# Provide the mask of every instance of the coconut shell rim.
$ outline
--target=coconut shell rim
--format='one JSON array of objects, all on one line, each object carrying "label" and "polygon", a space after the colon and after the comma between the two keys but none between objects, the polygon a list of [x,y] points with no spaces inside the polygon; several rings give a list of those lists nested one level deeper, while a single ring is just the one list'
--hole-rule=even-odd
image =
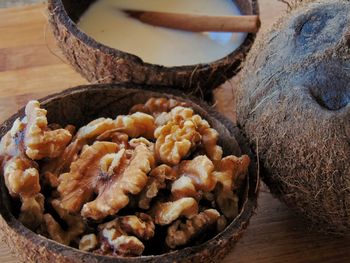
[{"label": "coconut shell rim", "polygon": [[[204,252],[213,245],[216,247],[225,246],[229,246],[232,241],[237,242],[240,238],[249,223],[250,218],[254,215],[257,207],[257,202],[260,183],[260,178],[258,168],[253,154],[248,144],[246,139],[237,127],[232,122],[203,102],[194,97],[190,97],[181,91],[172,89],[166,89],[167,94],[173,95],[185,99],[189,99],[206,111],[210,116],[214,116],[229,132],[237,141],[243,153],[248,154],[251,158],[251,163],[249,167],[249,173],[247,177],[245,201],[239,214],[224,230],[202,244],[188,247],[162,254],[131,257],[105,256],[83,251],[69,246],[63,245],[53,240],[40,235],[30,230],[14,217],[9,208],[7,203],[2,201],[8,193],[4,184],[4,179],[1,175],[0,182],[0,236],[10,244],[12,243],[7,241],[13,239],[13,234],[21,238],[24,238],[25,245],[29,244],[39,250],[35,252],[42,254],[51,252],[54,256],[57,255],[63,256],[69,262],[75,262],[74,258],[79,255],[88,259],[97,259],[98,261],[109,260],[116,262],[149,262],[155,260],[164,260],[164,262],[179,262],[189,257],[193,258]],[[39,99],[39,102],[44,104],[74,93],[84,92],[87,88],[93,90],[114,88],[125,89],[130,89],[155,92],[161,94],[158,88],[146,85],[127,83],[122,84],[93,84],[83,85],[67,89]],[[12,124],[19,116],[23,116],[25,107],[22,107],[19,111],[0,124],[0,135],[1,137],[11,128]],[[38,248],[46,246],[45,253]],[[18,252],[17,248],[10,247],[11,250]],[[66,251],[70,251],[70,253],[61,253]],[[222,245],[223,241],[226,244]]]},{"label": "coconut shell rim", "polygon": [[[99,42],[81,30],[68,14],[61,0],[48,0],[48,4],[50,16],[56,16],[60,22],[73,36],[86,45],[92,48],[113,56],[114,57],[118,57],[132,61],[146,67],[153,67],[160,68],[167,72],[171,72],[180,70],[193,71],[210,68],[219,65],[224,65],[236,56],[243,53],[245,58],[253,44],[256,37],[256,33],[248,33],[243,43],[239,47],[229,54],[222,58],[209,63],[201,63],[189,65],[175,66],[165,66],[148,62],[144,62],[139,56],[113,48]],[[258,0],[251,0],[252,4],[252,15],[259,15],[259,9]]]}]

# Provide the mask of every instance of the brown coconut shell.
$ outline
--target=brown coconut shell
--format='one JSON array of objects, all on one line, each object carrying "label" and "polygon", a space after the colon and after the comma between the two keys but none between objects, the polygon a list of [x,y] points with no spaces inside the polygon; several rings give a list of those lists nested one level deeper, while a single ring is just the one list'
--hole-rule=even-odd
[{"label": "brown coconut shell", "polygon": [[279,20],[272,29],[258,37],[247,59],[241,78],[237,100],[238,122],[258,154],[265,170],[264,179],[273,193],[291,207],[311,221],[316,229],[338,233],[350,233],[350,85],[350,18],[350,2],[341,0],[327,0],[309,1],[290,1],[292,9]]},{"label": "brown coconut shell", "polygon": [[[248,175],[239,194],[240,202],[240,213],[227,227],[224,231],[202,244],[160,255],[146,256],[132,258],[110,257],[83,252],[71,247],[65,246],[32,232],[18,221],[13,214],[14,203],[5,186],[3,176],[1,176],[0,187],[1,191],[0,200],[0,231],[2,238],[16,256],[24,262],[57,262],[61,263],[82,262],[150,262],[168,263],[179,262],[213,262],[220,261],[231,249],[240,238],[256,208],[259,181],[256,164],[253,155]],[[41,106],[48,110],[48,123],[58,123],[62,125],[72,124],[78,127],[92,120],[102,116],[115,118],[117,114],[126,114],[131,107],[138,103],[144,103],[149,97],[163,97],[174,98],[189,103],[194,110],[208,120],[212,127],[216,129],[220,135],[219,144],[223,146],[224,154],[233,154],[240,155],[244,153],[251,155],[248,145],[237,127],[221,115],[213,110],[207,105],[187,99],[184,95],[176,91],[164,88],[162,94],[147,86],[107,84],[103,85],[91,85],[78,87],[41,99]],[[11,127],[15,119],[24,116],[24,108],[4,122],[0,128],[0,136],[4,135]]]},{"label": "brown coconut shell", "polygon": [[[194,93],[204,95],[208,94],[216,87],[232,77],[239,71],[241,63],[252,45],[255,38],[255,34],[248,34],[246,40],[239,48],[227,56],[223,58],[208,64],[199,64],[187,66],[167,67],[143,62],[141,58],[104,45],[94,40],[79,29],[76,24],[82,14],[95,0],[49,0],[49,19],[55,36],[59,45],[67,59],[80,74],[92,83],[122,83],[129,82],[152,85],[162,85],[175,87],[181,89],[187,93]],[[259,13],[257,0],[236,0],[235,2],[240,8],[243,14],[250,15]]]}]

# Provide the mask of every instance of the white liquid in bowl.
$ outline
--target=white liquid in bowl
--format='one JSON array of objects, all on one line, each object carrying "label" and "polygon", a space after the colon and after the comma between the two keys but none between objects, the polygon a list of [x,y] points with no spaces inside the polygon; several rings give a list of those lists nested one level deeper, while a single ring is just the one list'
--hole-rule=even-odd
[{"label": "white liquid in bowl", "polygon": [[228,55],[240,46],[244,41],[246,37],[246,33],[195,33],[169,29],[148,25],[126,15],[121,9],[131,9],[180,13],[212,15],[239,15],[241,14],[237,6],[230,0],[98,0],[88,8],[88,9],[82,16],[78,24],[79,28],[97,41],[103,44],[116,49],[136,55],[145,62],[167,66],[176,66],[191,65],[201,63],[209,63],[222,58]]}]

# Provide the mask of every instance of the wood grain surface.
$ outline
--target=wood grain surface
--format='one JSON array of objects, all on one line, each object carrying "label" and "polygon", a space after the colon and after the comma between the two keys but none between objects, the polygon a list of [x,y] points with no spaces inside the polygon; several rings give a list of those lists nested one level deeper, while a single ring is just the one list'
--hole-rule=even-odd
[{"label": "wood grain surface", "polygon": [[[45,3],[30,6],[0,10],[0,123],[21,107],[29,100],[38,98],[73,86],[88,83],[65,62],[59,50],[56,46],[47,24]],[[233,250],[223,261],[224,263],[235,262],[239,263],[256,262],[350,262],[350,238],[345,238],[329,236],[323,234],[310,232],[300,218],[271,196],[266,187],[262,185],[262,189],[259,199],[259,207],[243,237]],[[235,121],[234,104],[233,102],[236,78],[221,86],[215,93],[217,101],[216,108]],[[282,12],[286,6],[277,0],[260,0],[260,5],[262,16],[262,30],[266,30]],[[11,255],[5,243],[0,243],[0,263],[17,263],[16,255]]]}]

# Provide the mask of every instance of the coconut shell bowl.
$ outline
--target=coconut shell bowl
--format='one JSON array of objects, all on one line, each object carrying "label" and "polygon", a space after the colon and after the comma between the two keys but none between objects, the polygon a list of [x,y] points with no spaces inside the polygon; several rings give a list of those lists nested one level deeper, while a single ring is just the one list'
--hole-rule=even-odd
[{"label": "coconut shell bowl", "polygon": [[[200,64],[181,66],[168,67],[144,62],[140,57],[109,47],[98,42],[80,30],[76,24],[81,16],[95,0],[49,0],[49,19],[59,46],[70,63],[82,76],[92,83],[120,83],[131,82],[140,84],[155,85],[164,85],[180,88],[187,93],[210,94],[212,89],[223,83],[235,75],[239,70],[241,64],[254,41],[256,34],[248,34],[242,45],[237,49],[225,57],[208,64]],[[244,15],[255,15],[259,13],[257,0],[236,0],[235,3]]]},{"label": "coconut shell bowl", "polygon": [[[163,245],[164,241],[158,242],[153,240],[153,245],[142,256],[126,257],[115,255],[98,254],[90,252],[85,252],[71,246],[67,246],[46,237],[45,233],[31,230],[18,220],[21,205],[19,199],[11,196],[6,186],[5,177],[1,176],[0,186],[1,190],[0,201],[0,231],[2,238],[9,246],[18,258],[24,262],[144,262],[218,262],[228,253],[239,240],[256,208],[259,182],[257,167],[249,148],[241,134],[239,129],[221,115],[206,105],[193,99],[189,99],[182,92],[166,89],[161,92],[146,85],[130,84],[97,84],[77,87],[40,99],[40,107],[46,109],[48,123],[55,123],[63,127],[70,124],[79,128],[93,120],[102,117],[114,119],[118,115],[127,114],[133,105],[144,103],[151,97],[163,97],[185,103],[197,114],[208,121],[211,127],[219,133],[217,144],[221,146],[223,151],[223,156],[231,155],[240,156],[246,153],[250,158],[248,171],[236,193],[239,201],[237,202],[238,214],[231,220],[227,220],[226,227],[211,234],[205,233],[207,237],[199,242],[189,243],[188,245],[165,251],[156,251]],[[0,136],[3,137],[11,128],[17,118],[23,118],[25,113],[24,108],[3,123],[0,128]],[[45,211],[52,209],[45,200]],[[69,38],[77,40],[76,36],[70,35]],[[80,5],[89,1],[78,1]],[[51,212],[54,217],[58,219],[58,215]],[[61,1],[52,1],[52,5]],[[119,56],[119,52],[113,53]],[[131,60],[137,60],[131,56]]]}]

